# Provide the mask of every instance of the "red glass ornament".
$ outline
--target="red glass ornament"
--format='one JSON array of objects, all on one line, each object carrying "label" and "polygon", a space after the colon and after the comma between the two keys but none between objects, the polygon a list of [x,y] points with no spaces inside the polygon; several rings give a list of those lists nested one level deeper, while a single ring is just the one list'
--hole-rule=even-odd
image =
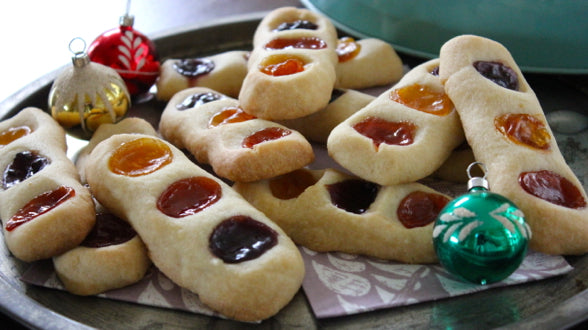
[{"label": "red glass ornament", "polygon": [[121,17],[120,23],[119,27],[105,32],[96,38],[90,45],[87,52],[91,61],[99,63],[108,66],[117,71],[124,81],[130,94],[134,96],[142,94],[148,91],[154,83],[158,76],[160,65],[157,52],[152,41],[143,34],[132,28],[134,21],[133,16],[126,15]]}]

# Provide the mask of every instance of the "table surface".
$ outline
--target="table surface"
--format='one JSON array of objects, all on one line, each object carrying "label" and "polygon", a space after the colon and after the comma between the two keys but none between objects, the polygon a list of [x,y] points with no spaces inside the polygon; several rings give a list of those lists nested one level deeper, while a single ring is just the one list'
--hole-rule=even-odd
[{"label": "table surface", "polygon": [[[11,98],[17,98],[24,88],[40,77],[55,71],[70,63],[71,54],[68,48],[69,42],[76,37],[82,37],[88,45],[93,39],[105,31],[118,26],[118,20],[127,10],[127,1],[121,0],[86,1],[82,2],[73,0],[54,0],[50,1],[18,1],[0,4],[0,11],[0,63],[4,63],[0,73],[0,101]],[[130,14],[135,16],[134,28],[148,36],[160,34],[182,27],[204,25],[236,15],[265,11],[284,6],[302,6],[298,0],[170,0],[166,1],[142,0],[130,3]],[[0,324],[7,326],[10,320],[0,314]],[[579,80],[585,87],[588,81],[587,76],[580,76]],[[588,111],[588,105],[583,110]]]}]

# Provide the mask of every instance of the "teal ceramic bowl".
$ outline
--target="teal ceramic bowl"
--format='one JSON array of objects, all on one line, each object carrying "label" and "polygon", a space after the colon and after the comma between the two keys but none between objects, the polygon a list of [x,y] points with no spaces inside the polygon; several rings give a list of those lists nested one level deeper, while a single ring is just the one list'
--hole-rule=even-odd
[{"label": "teal ceramic bowl", "polygon": [[436,58],[443,43],[455,36],[463,34],[475,34],[498,41],[507,47],[524,72],[584,74],[588,74],[588,1],[584,0],[363,0],[301,0],[306,7],[328,16],[340,30],[361,38],[373,37],[385,40],[393,45],[398,52],[426,58]]}]

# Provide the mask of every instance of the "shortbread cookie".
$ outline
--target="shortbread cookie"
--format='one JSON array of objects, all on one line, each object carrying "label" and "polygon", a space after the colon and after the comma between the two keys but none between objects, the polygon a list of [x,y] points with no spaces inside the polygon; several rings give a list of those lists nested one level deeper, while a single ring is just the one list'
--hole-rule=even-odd
[{"label": "shortbread cookie", "polygon": [[337,63],[335,48],[337,44],[337,37],[335,28],[327,18],[308,10],[291,7],[284,7],[271,12],[260,22],[254,36],[252,53],[248,65],[248,71],[239,94],[239,101],[246,112],[260,118],[271,120],[292,119],[309,115],[325,107],[329,101],[336,77],[335,67]]},{"label": "shortbread cookie", "polygon": [[334,127],[335,127],[353,114],[361,109],[376,98],[372,95],[349,89],[333,89],[331,98],[328,105],[323,109],[317,112],[307,116],[295,119],[278,121],[280,123],[299,132],[309,140],[321,143],[326,143],[328,136]]},{"label": "shortbread cookie", "polygon": [[338,42],[337,52],[339,61],[336,67],[336,87],[350,89],[363,89],[371,87],[388,85],[399,81],[404,74],[404,70],[402,61],[391,45],[383,40],[372,38],[361,39],[357,41],[349,37],[341,37]]},{"label": "shortbread cookie", "polygon": [[167,101],[177,92],[187,88],[199,86],[213,89],[233,97],[237,97],[246,74],[249,55],[248,51],[236,50],[238,51],[229,51],[206,57],[178,59],[166,59],[161,66],[160,75],[156,83],[157,89],[156,98]]},{"label": "shortbread cookie", "polygon": [[90,152],[94,149],[97,144],[115,134],[143,134],[155,136],[159,136],[157,132],[150,123],[143,119],[138,117],[128,117],[116,123],[112,124],[102,124],[94,133],[86,146],[83,147],[78,153],[75,162],[77,168],[80,175],[81,182],[85,183],[85,163]]},{"label": "shortbread cookie", "polygon": [[273,122],[256,118],[244,112],[236,100],[206,88],[191,88],[178,93],[170,100],[161,117],[159,129],[163,137],[179,148],[189,150],[200,163],[210,164],[217,175],[232,181],[254,181],[286,173],[305,166],[314,160],[314,153],[310,144],[300,133]]},{"label": "shortbread cookie", "polygon": [[[463,143],[463,144],[454,149],[450,156],[448,158],[433,174],[434,177],[440,180],[463,183],[467,183],[469,179],[467,169],[475,160],[472,150],[467,143]],[[473,167],[470,173],[474,176],[482,176],[485,174],[477,167]]]},{"label": "shortbread cookie", "polygon": [[14,256],[26,262],[49,258],[76,247],[93,227],[95,220],[94,204],[90,192],[79,181],[79,176],[73,163],[66,156],[65,131],[51,116],[40,109],[30,107],[22,110],[15,116],[0,123],[0,168],[3,174],[0,195],[0,217],[2,221],[4,238],[7,246]]},{"label": "shortbread cookie", "polygon": [[436,59],[419,65],[406,74],[395,86],[383,93],[375,100],[333,129],[327,140],[328,152],[337,163],[354,174],[364,179],[384,185],[413,182],[432,174],[449,156],[454,148],[463,142],[464,138],[459,119],[452,103],[445,93],[438,77],[435,73],[440,60]]},{"label": "shortbread cookie", "polygon": [[229,186],[196,165],[185,156],[183,152],[164,140],[151,136],[135,134],[118,134],[102,142],[92,151],[86,169],[88,183],[97,200],[115,215],[128,220],[147,246],[151,260],[164,274],[177,284],[197,294],[202,302],[227,317],[243,321],[258,321],[274,315],[291,300],[299,289],[304,275],[304,264],[297,248],[288,236],[262,213],[254,208]]},{"label": "shortbread cookie", "polygon": [[254,206],[273,220],[298,244],[320,252],[334,251],[364,255],[410,263],[431,263],[437,261],[432,242],[432,232],[435,219],[440,210],[446,205],[450,198],[421,184],[415,183],[391,186],[381,186],[331,169],[323,170],[312,170],[302,169],[279,177],[252,183],[235,183],[234,188]]},{"label": "shortbread cookie", "polygon": [[96,223],[93,229],[79,246],[53,258],[53,262],[56,273],[66,289],[73,294],[82,295],[94,295],[110,290],[124,287],[136,283],[144,277],[151,264],[145,245],[129,224],[123,220],[107,212],[102,211],[96,215]]},{"label": "shortbread cookie", "polygon": [[588,211],[586,193],[580,182],[566,163],[561,153],[538,100],[508,50],[500,43],[481,37],[470,35],[461,35],[450,40],[442,46],[440,54],[440,77],[461,118],[466,137],[477,160],[485,164],[488,171],[487,176],[491,190],[510,199],[525,213],[526,219],[533,233],[529,248],[548,254],[582,254],[588,252]]}]

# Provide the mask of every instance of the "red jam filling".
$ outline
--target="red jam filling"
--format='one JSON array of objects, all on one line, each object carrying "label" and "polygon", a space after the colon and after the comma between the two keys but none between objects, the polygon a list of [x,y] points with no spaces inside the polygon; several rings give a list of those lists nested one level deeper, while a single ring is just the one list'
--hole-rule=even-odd
[{"label": "red jam filling", "polygon": [[536,117],[528,114],[505,114],[495,118],[494,124],[497,129],[510,140],[520,145],[523,145],[531,148],[543,150],[548,150],[550,147],[551,136],[544,122]]},{"label": "red jam filling", "polygon": [[356,42],[353,38],[349,37],[343,37],[338,40],[336,51],[338,58],[339,62],[346,62],[353,59],[358,55],[361,49],[361,45]]},{"label": "red jam filling", "polygon": [[180,180],[173,183],[161,194],[157,201],[157,207],[160,211],[168,216],[178,218],[195,214],[203,210],[217,202],[222,196],[222,187],[215,180],[205,177],[200,176],[198,177],[192,177]]},{"label": "red jam filling", "polygon": [[16,154],[14,160],[8,165],[3,174],[3,188],[7,189],[27,179],[40,171],[51,162],[48,159],[34,151],[23,151]]},{"label": "red jam filling", "polygon": [[289,75],[297,73],[304,71],[305,61],[299,58],[294,56],[281,54],[282,55],[276,55],[270,56],[263,60],[259,67],[260,71],[265,74],[272,76],[282,76]]},{"label": "red jam filling", "polygon": [[171,149],[163,142],[157,139],[151,138],[141,138],[124,143],[118,147],[109,159],[109,169],[114,173],[127,176],[134,177],[145,175],[154,172],[163,167],[171,163],[173,156]]},{"label": "red jam filling", "polygon": [[31,133],[32,131],[30,127],[26,126],[20,126],[18,127],[12,127],[7,129],[7,130],[0,132],[0,148],[7,145],[12,142],[18,139]]},{"label": "red jam filling", "polygon": [[524,172],[520,174],[518,180],[521,187],[528,193],[534,196],[554,204],[565,207],[575,209],[585,208],[586,202],[579,188],[567,179],[554,172],[546,170],[532,172]]},{"label": "red jam filling", "polygon": [[242,108],[238,107],[228,107],[221,109],[221,111],[213,115],[209,122],[209,128],[215,127],[231,123],[235,123],[242,122],[256,118],[256,117],[245,112],[244,112]]},{"label": "red jam filling", "polygon": [[277,38],[270,41],[264,46],[265,49],[272,50],[288,49],[292,48],[299,49],[309,49],[313,50],[318,49],[323,49],[327,47],[326,42],[319,38],[315,37],[302,37],[300,38]]},{"label": "red jam filling", "polygon": [[210,92],[202,93],[193,94],[188,97],[181,103],[176,105],[176,109],[180,110],[180,111],[189,109],[211,102],[221,99],[223,97],[219,94]]},{"label": "red jam filling", "polygon": [[397,216],[400,222],[407,228],[412,228],[425,226],[430,223],[434,222],[439,213],[449,201],[449,199],[439,194],[431,193],[420,191],[416,191],[410,193],[401,201],[397,210]]},{"label": "red jam filling", "polygon": [[135,230],[125,221],[110,213],[100,213],[96,215],[96,222],[93,228],[81,244],[83,246],[93,248],[97,248],[121,244],[130,240],[136,236]]},{"label": "red jam filling", "polygon": [[412,123],[403,121],[404,122],[392,122],[376,117],[369,117],[354,125],[353,128],[359,133],[371,139],[377,149],[381,143],[392,145],[398,145],[403,146],[412,144],[414,141],[414,136],[417,126]]},{"label": "red jam filling", "polygon": [[502,87],[513,90],[517,91],[519,88],[519,83],[517,75],[513,69],[499,62],[485,61],[477,61],[473,63],[474,68],[483,76],[488,79]]},{"label": "red jam filling", "polygon": [[250,135],[245,138],[242,143],[242,148],[252,148],[256,145],[265,142],[275,140],[289,135],[293,132],[290,130],[278,127],[270,127],[257,131]]},{"label": "red jam filling", "polygon": [[438,92],[425,85],[413,84],[397,89],[392,90],[390,94],[390,99],[413,109],[436,115],[443,116],[450,114],[454,108],[454,105],[447,95],[443,92]]},{"label": "red jam filling", "polygon": [[46,192],[37,196],[31,200],[14,214],[7,222],[5,228],[7,231],[11,231],[43,214],[48,212],[55,208],[70,198],[75,196],[75,191],[72,187],[61,186],[52,191]]},{"label": "red jam filling", "polygon": [[301,169],[270,179],[269,184],[270,190],[273,196],[279,199],[285,200],[295,198],[301,194],[309,187],[315,184],[317,181],[313,175],[308,170]]},{"label": "red jam filling", "polygon": [[212,254],[230,264],[239,263],[257,258],[273,247],[278,244],[278,233],[267,225],[248,216],[240,215],[228,218],[215,227],[209,238],[209,248]]},{"label": "red jam filling", "polygon": [[348,212],[359,214],[365,213],[375,199],[380,189],[380,185],[367,181],[359,179],[351,179],[327,185],[326,187],[330,195],[331,201],[334,205]]}]

